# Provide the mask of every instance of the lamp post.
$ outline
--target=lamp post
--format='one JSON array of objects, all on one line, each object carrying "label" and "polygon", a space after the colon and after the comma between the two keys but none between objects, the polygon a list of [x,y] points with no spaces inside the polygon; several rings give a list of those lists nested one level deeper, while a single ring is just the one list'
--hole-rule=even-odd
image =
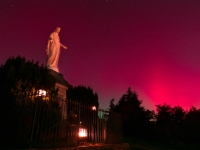
[{"label": "lamp post", "polygon": [[93,110],[92,115],[93,120],[92,118],[93,121],[92,123],[94,124],[92,124],[93,130],[93,140],[92,144],[94,145],[95,141],[95,116],[96,106],[92,106],[92,112]]}]

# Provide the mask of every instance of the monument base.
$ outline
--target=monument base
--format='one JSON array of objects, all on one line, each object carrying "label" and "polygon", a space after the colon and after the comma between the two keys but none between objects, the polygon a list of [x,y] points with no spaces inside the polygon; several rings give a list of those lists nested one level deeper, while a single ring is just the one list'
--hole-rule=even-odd
[{"label": "monument base", "polygon": [[72,87],[64,78],[62,74],[53,70],[49,69],[48,70],[49,74],[52,75],[52,76],[55,80],[55,88],[58,89],[58,95],[64,99],[67,99],[66,91],[70,88],[72,88]]},{"label": "monument base", "polygon": [[57,93],[60,98],[61,99],[58,99],[59,102],[58,103],[61,111],[62,117],[61,122],[59,124],[59,136],[60,138],[64,138],[66,137],[67,125],[66,121],[67,119],[67,91],[70,87],[71,88],[73,87],[64,79],[63,75],[58,72],[57,72],[53,70],[48,69],[49,74],[55,79],[55,89],[58,89],[58,93]]}]

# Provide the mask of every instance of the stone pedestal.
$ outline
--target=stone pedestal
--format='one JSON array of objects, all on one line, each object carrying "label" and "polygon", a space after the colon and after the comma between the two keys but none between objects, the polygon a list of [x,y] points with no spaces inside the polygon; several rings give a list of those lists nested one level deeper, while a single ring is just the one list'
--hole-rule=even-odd
[{"label": "stone pedestal", "polygon": [[63,75],[58,72],[49,69],[49,74],[52,75],[52,76],[55,80],[55,89],[58,89],[58,96],[60,97],[59,102],[60,110],[61,108],[62,119],[60,123],[60,131],[59,131],[62,138],[66,137],[66,127],[67,123],[66,125],[67,120],[66,122],[67,116],[67,97],[66,92],[69,88],[73,88],[72,87],[64,78]]},{"label": "stone pedestal", "polygon": [[59,105],[61,109],[62,115],[62,120],[66,120],[67,118],[66,119],[67,115],[67,98],[66,91],[70,88],[71,88],[73,87],[69,84],[68,83],[64,78],[62,74],[53,70],[49,69],[49,74],[52,75],[52,76],[55,80],[55,89],[58,89],[58,95],[61,99],[59,101]]}]

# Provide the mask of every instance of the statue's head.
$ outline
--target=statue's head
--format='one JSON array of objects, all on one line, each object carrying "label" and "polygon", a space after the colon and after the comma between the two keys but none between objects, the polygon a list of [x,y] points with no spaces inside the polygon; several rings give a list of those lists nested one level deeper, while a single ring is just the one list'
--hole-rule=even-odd
[{"label": "statue's head", "polygon": [[55,32],[59,33],[61,29],[60,27],[56,27]]}]

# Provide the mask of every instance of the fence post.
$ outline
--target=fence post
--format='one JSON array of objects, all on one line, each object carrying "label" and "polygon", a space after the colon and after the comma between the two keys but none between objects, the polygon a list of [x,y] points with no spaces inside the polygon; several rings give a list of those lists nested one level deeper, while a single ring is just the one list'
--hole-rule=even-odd
[{"label": "fence post", "polygon": [[37,110],[38,103],[38,99],[36,97],[36,102],[37,100],[36,105],[36,106],[35,110],[33,123],[31,135],[30,146],[31,149],[32,145],[33,134],[35,123]]}]

